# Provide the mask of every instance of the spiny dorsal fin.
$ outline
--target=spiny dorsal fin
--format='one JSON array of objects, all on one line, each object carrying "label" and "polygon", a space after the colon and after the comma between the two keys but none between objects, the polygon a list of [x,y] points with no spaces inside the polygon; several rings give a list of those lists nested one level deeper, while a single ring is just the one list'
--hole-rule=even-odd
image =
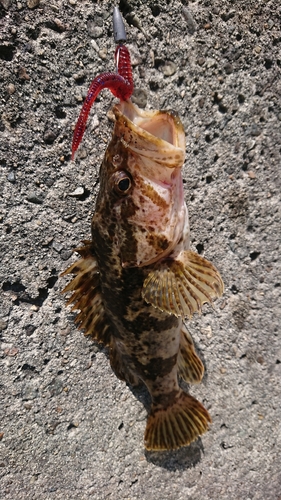
[{"label": "spiny dorsal fin", "polygon": [[172,260],[165,260],[156,265],[155,267],[149,274],[144,282],[142,296],[146,302],[161,310],[179,317],[185,318],[186,317],[191,318],[195,312],[200,312],[203,304],[207,302],[211,303],[214,298],[219,297],[223,293],[224,287],[221,277],[217,269],[208,260],[189,250],[187,251],[182,251],[176,259]]},{"label": "spiny dorsal fin", "polygon": [[181,331],[180,346],[179,350],[177,364],[178,362],[178,374],[185,382],[190,383],[198,383],[202,380],[204,373],[204,367],[202,362],[198,356],[197,356],[191,336],[185,326],[183,324]]},{"label": "spiny dorsal fin", "polygon": [[76,310],[80,310],[74,322],[78,324],[80,329],[85,329],[85,335],[89,335],[94,339],[106,345],[110,344],[110,327],[107,321],[102,301],[100,283],[98,264],[89,241],[84,241],[85,246],[74,250],[80,254],[82,258],[73,264],[60,275],[74,274],[75,276],[62,291],[62,293],[73,292],[66,305],[73,304],[72,311]]}]

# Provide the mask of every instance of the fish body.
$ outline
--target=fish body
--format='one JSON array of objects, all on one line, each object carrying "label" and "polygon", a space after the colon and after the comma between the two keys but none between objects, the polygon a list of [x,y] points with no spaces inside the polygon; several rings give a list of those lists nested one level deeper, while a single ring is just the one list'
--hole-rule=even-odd
[{"label": "fish body", "polygon": [[76,320],[86,334],[109,347],[111,366],[118,377],[132,385],[145,384],[151,396],[151,407],[145,433],[145,447],[150,450],[168,450],[187,445],[206,431],[211,418],[201,403],[180,388],[179,377],[189,383],[197,383],[201,381],[204,371],[203,365],[195,351],[192,340],[183,321],[201,309],[203,302],[210,302],[223,293],[223,283],[217,269],[205,259],[190,250],[188,212],[185,204],[181,171],[185,155],[185,137],[182,125],[177,115],[170,111],[141,111],[129,101],[122,101],[112,109],[116,118],[112,139],[107,149],[100,171],[100,188],[92,221],[92,239],[78,250],[81,258],[66,270],[64,274],[75,274],[74,279],[65,287],[64,292],[74,292],[67,303],[73,303],[73,309],[80,310]]}]

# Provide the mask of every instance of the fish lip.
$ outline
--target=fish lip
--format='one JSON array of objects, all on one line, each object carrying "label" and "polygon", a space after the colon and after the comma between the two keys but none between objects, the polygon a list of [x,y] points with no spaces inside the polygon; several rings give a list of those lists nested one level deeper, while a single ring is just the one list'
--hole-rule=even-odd
[{"label": "fish lip", "polygon": [[162,164],[169,168],[182,168],[185,157],[185,136],[183,127],[179,118],[174,111],[153,111],[142,110],[129,101],[122,101],[113,107],[113,112],[116,118],[114,133],[121,138],[120,139],[124,146],[132,152],[151,159],[157,163]]}]

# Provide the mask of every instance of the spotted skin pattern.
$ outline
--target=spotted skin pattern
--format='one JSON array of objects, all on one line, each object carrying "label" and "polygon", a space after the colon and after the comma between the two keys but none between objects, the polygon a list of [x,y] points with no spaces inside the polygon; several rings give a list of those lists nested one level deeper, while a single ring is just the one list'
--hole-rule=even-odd
[{"label": "spotted skin pattern", "polygon": [[122,102],[113,108],[116,119],[113,135],[100,170],[100,188],[92,221],[92,239],[79,249],[81,259],[63,273],[77,275],[64,290],[74,292],[69,301],[75,309],[81,310],[76,319],[87,335],[109,346],[111,366],[119,378],[133,385],[144,383],[151,394],[151,408],[145,433],[145,445],[148,450],[168,450],[187,445],[207,430],[211,417],[201,403],[180,388],[179,377],[190,383],[199,383],[205,370],[195,351],[192,340],[184,324],[185,318],[200,310],[204,302],[209,302],[223,292],[223,285],[219,273],[213,265],[189,249],[189,228],[187,210],[184,199],[181,169],[184,159],[185,138],[182,126],[177,116],[172,112],[142,111],[129,102]]}]

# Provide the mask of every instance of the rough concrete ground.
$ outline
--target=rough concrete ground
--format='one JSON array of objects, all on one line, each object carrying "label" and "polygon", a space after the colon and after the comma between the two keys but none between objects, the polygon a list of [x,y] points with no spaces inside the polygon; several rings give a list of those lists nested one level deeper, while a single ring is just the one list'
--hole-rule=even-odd
[{"label": "rough concrete ground", "polygon": [[92,110],[89,126],[75,162],[69,161],[72,131],[91,80],[100,72],[113,70],[114,45],[111,34],[112,1],[68,0],[0,0],[1,119],[0,124],[1,204],[1,298],[0,461],[1,471],[0,498],[7,500],[46,499],[203,500],[281,500],[280,443],[280,143],[281,135],[280,82],[281,6],[276,0],[151,1],[121,0],[118,5],[126,18],[129,43],[133,61],[137,104],[151,108],[172,108],[178,110],[186,131],[185,187],[191,222],[192,247],[219,267],[226,285],[225,295],[215,303],[215,310],[205,305],[202,317],[196,316],[188,325],[207,369],[202,385],[191,387],[191,392],[208,407],[214,421],[208,433],[191,446],[172,453],[146,453],[143,444],[147,399],[146,391],[133,391],[113,375],[105,353],[79,333],[60,293],[66,281],[58,276],[74,258],[70,251],[90,235],[90,221],[98,185],[98,169],[113,127],[107,115],[113,101],[108,91],[100,95]]}]

